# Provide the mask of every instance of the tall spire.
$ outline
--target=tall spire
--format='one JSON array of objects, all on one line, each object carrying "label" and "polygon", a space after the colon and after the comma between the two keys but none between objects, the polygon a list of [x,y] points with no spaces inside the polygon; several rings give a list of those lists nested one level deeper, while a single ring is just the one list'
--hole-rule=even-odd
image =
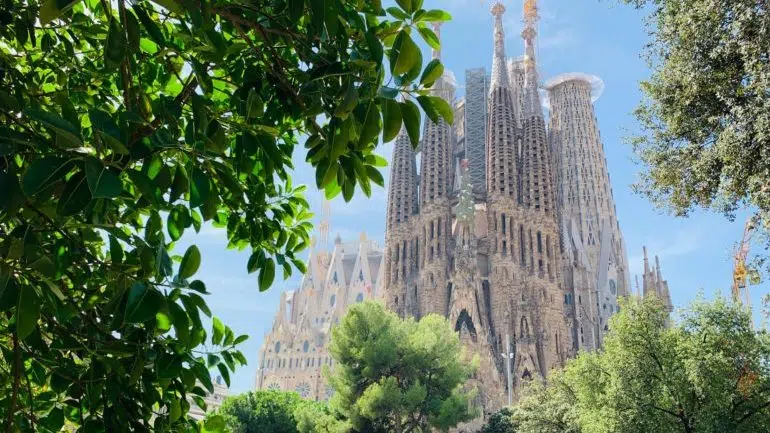
[{"label": "tall spire", "polygon": [[494,31],[494,49],[490,90],[500,87],[505,88],[509,88],[509,83],[507,75],[506,57],[505,52],[504,41],[505,37],[503,27],[502,17],[506,9],[502,2],[496,1],[490,9],[491,13],[495,18]]},{"label": "tall spire", "polygon": [[402,128],[395,141],[391,166],[391,174],[388,195],[387,223],[388,229],[392,229],[414,216],[418,212],[417,192],[417,176],[416,155],[404,128]]},{"label": "tall spire", "polygon": [[538,77],[536,51],[537,25],[539,18],[539,12],[537,0],[524,0],[524,28],[521,33],[525,46],[525,107],[526,115],[530,116],[542,113],[538,91]]}]

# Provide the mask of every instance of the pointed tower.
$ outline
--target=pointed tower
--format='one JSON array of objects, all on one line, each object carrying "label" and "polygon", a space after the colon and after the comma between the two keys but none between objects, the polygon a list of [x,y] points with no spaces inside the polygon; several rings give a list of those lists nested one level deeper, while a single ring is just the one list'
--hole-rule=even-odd
[{"label": "pointed tower", "polygon": [[[450,200],[452,179],[454,174],[452,167],[453,131],[449,124],[442,119],[435,123],[429,119],[425,119],[422,137],[420,179],[420,216],[419,245],[424,246],[420,253],[419,263],[421,290],[417,295],[418,299],[419,311],[413,314],[418,317],[431,313],[446,314],[449,300],[447,288],[450,259],[449,243],[451,238],[451,209]],[[454,81],[448,71],[434,84],[433,93],[445,99],[451,104],[454,97]],[[440,58],[440,52],[434,49],[433,58]],[[438,32],[438,27],[433,28]]]},{"label": "pointed tower", "polygon": [[406,290],[416,277],[418,258],[418,243],[413,229],[419,224],[418,211],[418,181],[416,155],[404,128],[395,139],[388,190],[387,216],[383,284],[386,294],[383,295],[388,306],[402,314],[408,314],[407,308],[413,308],[414,300],[407,300],[407,293],[414,295],[415,290]]}]

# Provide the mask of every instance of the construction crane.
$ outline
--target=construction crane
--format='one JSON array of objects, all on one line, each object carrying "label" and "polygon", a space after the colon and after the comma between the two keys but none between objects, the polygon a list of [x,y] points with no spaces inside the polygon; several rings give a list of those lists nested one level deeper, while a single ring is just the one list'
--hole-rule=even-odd
[{"label": "construction crane", "polygon": [[749,286],[756,283],[757,275],[756,271],[747,267],[746,262],[750,248],[750,244],[756,228],[757,222],[757,216],[749,218],[746,223],[741,241],[736,247],[736,251],[734,255],[734,263],[732,293],[733,301],[744,305],[746,309],[751,310],[751,301],[750,297]]}]

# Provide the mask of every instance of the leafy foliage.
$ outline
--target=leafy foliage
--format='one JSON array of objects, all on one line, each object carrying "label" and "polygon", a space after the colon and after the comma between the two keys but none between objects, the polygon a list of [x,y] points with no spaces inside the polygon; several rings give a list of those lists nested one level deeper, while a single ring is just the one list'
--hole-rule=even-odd
[{"label": "leafy foliage", "polygon": [[505,407],[491,416],[485,425],[481,428],[481,433],[514,433],[517,431],[515,422],[512,417],[514,412],[509,408]]},{"label": "leafy foliage", "polygon": [[656,203],[678,215],[686,215],[695,207],[712,208],[729,214],[743,206],[758,210],[766,222],[770,220],[770,98],[767,91],[770,85],[770,11],[766,2],[745,0],[621,0],[637,7],[650,6],[649,28],[652,40],[646,51],[654,75],[641,84],[645,99],[635,113],[643,128],[643,134],[633,139],[635,150],[646,170],[636,187]]},{"label": "leafy foliage", "polygon": [[346,420],[340,419],[339,414],[332,412],[326,403],[316,402],[307,402],[296,409],[294,415],[297,421],[297,430],[301,433],[348,433],[351,428],[350,423]]},{"label": "leafy foliage", "polygon": [[[216,367],[228,383],[230,371],[247,361],[235,346],[243,340],[217,319],[204,328],[212,314],[205,300],[206,284],[194,277],[204,257],[194,245],[179,257],[173,254],[174,242],[207,222],[226,231],[230,247],[251,250],[247,271],[258,272],[258,289],[267,290],[280,270],[285,278],[305,268],[297,254],[307,246],[310,214],[302,190],[291,183],[292,156],[302,136],[318,187],[349,200],[357,187],[369,195],[372,183],[382,185],[383,159],[374,153],[380,133],[387,140],[404,124],[411,129],[420,124],[420,114],[410,101],[396,101],[399,93],[426,97],[436,63],[423,67],[421,54],[413,49],[413,33],[432,40],[428,22],[449,19],[443,12],[422,10],[422,0],[405,1],[389,20],[378,1],[336,0],[275,0],[252,3],[203,0],[116,0],[22,0],[0,4],[0,330],[0,414],[7,431],[57,431],[66,423],[82,431],[179,431],[195,427],[187,418],[189,396],[204,406],[202,397],[211,386],[209,370]],[[441,103],[431,98],[425,108]]]},{"label": "leafy foliage", "polygon": [[711,303],[697,301],[685,312],[679,324],[668,327],[668,314],[657,300],[646,299],[642,302],[631,300],[625,303],[621,313],[613,316],[603,352],[584,353],[569,363],[563,373],[550,377],[548,385],[536,384],[514,410],[514,418],[519,424],[519,432],[589,433],[622,432],[626,433],[661,432],[709,433],[766,431],[770,426],[770,337],[766,331],[753,331],[750,316],[742,307],[718,299]]},{"label": "leafy foliage", "polygon": [[336,392],[330,403],[331,407],[351,423],[355,432],[429,432],[432,428],[445,431],[476,416],[476,410],[469,404],[473,396],[463,391],[462,386],[472,372],[472,368],[463,363],[462,350],[459,338],[445,318],[437,315],[428,315],[417,321],[411,318],[403,320],[377,302],[366,302],[352,307],[339,324],[333,329],[329,350],[336,363],[334,371],[327,374]]},{"label": "leafy foliage", "polygon": [[217,415],[223,417],[228,430],[233,433],[297,433],[297,422],[293,413],[304,403],[297,393],[270,390],[247,393],[226,398],[215,415],[208,415],[209,420]]}]

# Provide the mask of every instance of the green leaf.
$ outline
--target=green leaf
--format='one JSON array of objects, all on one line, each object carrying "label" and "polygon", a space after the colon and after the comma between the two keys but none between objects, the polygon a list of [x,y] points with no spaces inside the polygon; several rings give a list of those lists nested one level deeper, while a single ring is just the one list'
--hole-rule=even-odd
[{"label": "green leaf", "polygon": [[198,83],[205,94],[210,94],[213,88],[213,85],[211,77],[208,74],[206,67],[200,62],[196,58],[191,58],[190,61],[193,71],[197,78]]},{"label": "green leaf", "polygon": [[210,294],[208,293],[205,285],[202,281],[198,280],[194,280],[189,284],[189,288],[203,294]]},{"label": "green leaf", "polygon": [[67,182],[61,194],[61,198],[58,204],[57,211],[61,216],[70,216],[78,213],[88,205],[92,197],[88,185],[85,174],[81,172],[76,172]]},{"label": "green leaf", "polygon": [[412,101],[408,100],[400,103],[401,112],[403,117],[404,124],[411,142],[412,146],[416,148],[419,144],[419,140],[420,116],[419,109]]},{"label": "green leaf", "polygon": [[23,114],[31,119],[36,121],[51,129],[66,139],[70,143],[77,145],[81,145],[82,143],[80,132],[78,125],[74,125],[57,114],[48,112],[40,109],[31,108],[23,109]]},{"label": "green leaf", "polygon": [[126,18],[126,31],[128,38],[128,46],[132,51],[137,52],[140,50],[140,45],[141,31],[138,19],[132,10],[127,9],[125,14]]},{"label": "green leaf", "polygon": [[413,4],[412,0],[395,0],[398,4],[404,11],[408,13],[411,13],[415,10],[411,9],[413,8]]},{"label": "green leaf", "polygon": [[391,99],[382,99],[383,131],[383,142],[391,142],[398,134],[402,125],[402,113],[398,102]]},{"label": "green leaf", "polygon": [[211,340],[213,345],[220,345],[221,342],[224,335],[225,327],[221,320],[216,317],[213,318],[212,334],[212,338]]},{"label": "green leaf", "polygon": [[139,20],[149,33],[150,37],[153,41],[159,45],[164,46],[165,44],[165,39],[160,29],[156,24],[154,20],[152,20],[142,6],[137,4],[133,6],[133,10]]},{"label": "green leaf", "polygon": [[168,332],[171,328],[172,324],[172,320],[170,316],[166,313],[160,310],[155,316],[156,322],[156,329],[162,333]]},{"label": "green leaf", "polygon": [[440,115],[449,125],[453,124],[454,118],[454,111],[450,105],[446,100],[441,97],[437,96],[430,96],[431,101],[434,108]]},{"label": "green leaf", "polygon": [[193,208],[199,207],[208,201],[211,190],[210,181],[209,177],[201,170],[193,167],[192,174],[192,183],[190,183],[190,207]]},{"label": "green leaf", "polygon": [[426,12],[421,16],[421,21],[434,22],[444,22],[449,21],[453,18],[449,13],[442,10],[430,10]]},{"label": "green leaf", "polygon": [[19,338],[23,340],[32,333],[37,326],[37,322],[40,316],[41,304],[36,291],[32,286],[26,284],[20,286],[16,317],[16,332]]},{"label": "green leaf", "polygon": [[72,166],[69,162],[62,158],[49,156],[34,160],[27,169],[21,181],[22,190],[27,197],[31,197],[64,177]]},{"label": "green leaf", "polygon": [[121,154],[128,154],[129,152],[122,140],[120,130],[111,114],[99,109],[93,109],[89,111],[89,118],[96,135],[98,133],[99,138],[115,152]]},{"label": "green leaf", "polygon": [[189,191],[190,185],[188,177],[185,168],[181,165],[177,165],[174,177],[173,182],[170,193],[170,202],[172,203],[182,197]]},{"label": "green leaf", "polygon": [[421,57],[421,53],[418,47],[407,32],[403,30],[398,33],[391,50],[389,59],[390,63],[391,73],[396,76],[404,74],[411,70]]},{"label": "green leaf", "polygon": [[120,243],[114,236],[110,235],[109,237],[110,251],[110,257],[113,264],[118,264],[122,263],[124,255],[123,249]]},{"label": "green leaf", "polygon": [[426,65],[420,80],[420,84],[426,87],[430,87],[442,76],[444,71],[444,67],[439,59],[434,59]]},{"label": "green leaf", "polygon": [[40,18],[40,24],[44,26],[68,11],[79,1],[77,0],[46,0],[40,10],[39,20]]},{"label": "green leaf", "polygon": [[420,105],[432,123],[437,124],[440,120],[439,112],[435,107],[432,100],[427,96],[418,96],[417,99]]},{"label": "green leaf", "polygon": [[237,345],[246,341],[247,339],[248,341],[249,336],[244,334],[239,336],[234,340],[233,345]]},{"label": "green leaf", "polygon": [[260,292],[264,292],[270,287],[274,280],[275,274],[275,263],[272,258],[267,257],[261,270],[258,279]]},{"label": "green leaf", "polygon": [[390,7],[385,10],[394,17],[400,20],[405,20],[409,18],[409,15],[400,9],[396,7]]},{"label": "green leaf", "polygon": [[126,302],[125,319],[126,323],[142,323],[155,318],[157,313],[165,306],[165,298],[159,291],[152,287],[148,287],[145,283],[137,281],[133,283],[129,290]]},{"label": "green leaf", "polygon": [[253,273],[260,269],[264,267],[265,255],[264,250],[260,248],[256,250],[251,254],[247,263],[247,270],[249,274]]},{"label": "green leaf", "polygon": [[190,333],[189,329],[190,325],[190,321],[184,310],[175,302],[170,302],[168,305],[172,318],[175,334],[178,340],[184,344],[188,343]]},{"label": "green leaf", "polygon": [[117,19],[110,19],[109,29],[106,43],[104,46],[104,56],[105,64],[108,69],[117,69],[123,61],[127,53],[127,44],[126,35],[119,23]]},{"label": "green leaf", "polygon": [[381,173],[375,168],[371,166],[367,166],[366,169],[367,174],[369,179],[376,184],[381,187],[384,187],[384,179]]},{"label": "green leaf", "polygon": [[374,142],[379,133],[381,127],[380,114],[377,104],[373,101],[371,101],[368,106],[363,123],[362,121],[363,127],[360,133],[360,143],[363,145]]},{"label": "green leaf", "polygon": [[181,406],[179,400],[175,399],[170,402],[169,407],[169,422],[173,423],[178,420],[181,416],[182,412]]},{"label": "green leaf", "polygon": [[441,45],[438,37],[430,28],[424,27],[418,28],[418,30],[423,39],[430,47],[434,49],[439,50]]},{"label": "green leaf", "polygon": [[122,191],[122,184],[118,176],[108,168],[102,165],[100,161],[93,157],[87,157],[85,162],[86,174],[89,188],[93,198],[113,198],[119,196]]},{"label": "green leaf", "polygon": [[227,386],[230,387],[231,383],[230,382],[230,378],[229,371],[226,365],[220,362],[217,366],[219,371]]},{"label": "green leaf", "polygon": [[179,273],[180,277],[184,278],[188,278],[196,273],[200,265],[201,259],[201,255],[199,250],[197,246],[191,245],[185,253],[181,263]]}]

